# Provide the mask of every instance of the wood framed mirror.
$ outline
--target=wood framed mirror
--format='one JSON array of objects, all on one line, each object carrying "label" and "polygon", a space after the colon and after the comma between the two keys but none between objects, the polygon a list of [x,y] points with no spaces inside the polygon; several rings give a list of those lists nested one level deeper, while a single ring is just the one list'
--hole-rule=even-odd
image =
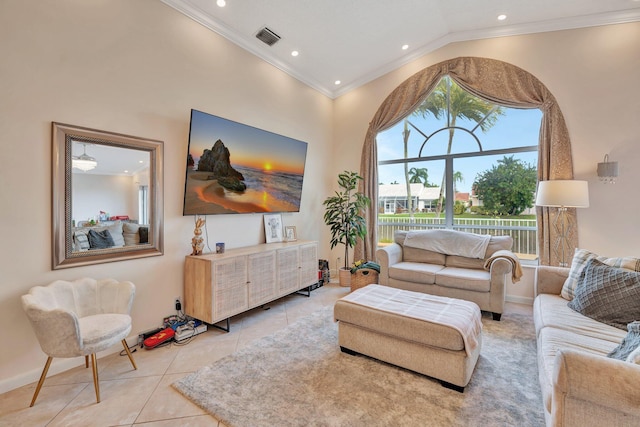
[{"label": "wood framed mirror", "polygon": [[162,255],[163,251],[163,142],[53,122],[52,129],[52,238],[53,247],[52,268],[57,269]]}]

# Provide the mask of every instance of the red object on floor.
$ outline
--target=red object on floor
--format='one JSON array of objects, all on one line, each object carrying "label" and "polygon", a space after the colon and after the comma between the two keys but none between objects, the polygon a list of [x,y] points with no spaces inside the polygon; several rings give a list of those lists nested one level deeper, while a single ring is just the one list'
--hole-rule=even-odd
[{"label": "red object on floor", "polygon": [[163,330],[144,340],[143,343],[144,347],[150,349],[154,348],[161,344],[170,340],[175,336],[175,331],[170,327]]}]

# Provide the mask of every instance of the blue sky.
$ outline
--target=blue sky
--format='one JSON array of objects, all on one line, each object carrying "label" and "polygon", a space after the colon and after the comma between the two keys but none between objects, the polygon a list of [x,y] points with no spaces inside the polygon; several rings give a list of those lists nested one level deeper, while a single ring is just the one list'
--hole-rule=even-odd
[{"label": "blue sky", "polygon": [[[537,109],[518,109],[504,108],[505,114],[499,117],[495,125],[484,134],[479,128],[476,133],[484,151],[509,147],[537,145],[538,141],[542,112]],[[470,192],[472,184],[478,174],[490,169],[498,159],[502,159],[504,155],[499,156],[477,157],[466,159],[458,159],[454,161],[454,171],[461,171],[465,181],[457,185],[457,191]],[[404,158],[402,132],[405,125],[401,122],[392,128],[378,134],[378,161]],[[456,130],[452,151],[454,153],[475,152],[479,151],[478,144],[474,138],[465,131]],[[423,149],[422,156],[445,154],[448,140],[448,131],[441,131],[432,136]],[[402,165],[389,165],[379,167],[379,181],[385,185],[395,181],[404,183],[404,169]],[[437,161],[412,164],[408,167],[428,168],[429,182],[440,186],[444,169],[444,160]],[[446,120],[435,120],[431,115],[426,119],[411,116],[409,120],[417,126],[427,136],[446,125]],[[418,157],[418,151],[425,140],[424,136],[411,127],[408,157]],[[532,165],[537,166],[537,152],[528,152],[524,153],[515,153],[514,157]],[[476,125],[459,119],[455,126],[471,128]]]}]

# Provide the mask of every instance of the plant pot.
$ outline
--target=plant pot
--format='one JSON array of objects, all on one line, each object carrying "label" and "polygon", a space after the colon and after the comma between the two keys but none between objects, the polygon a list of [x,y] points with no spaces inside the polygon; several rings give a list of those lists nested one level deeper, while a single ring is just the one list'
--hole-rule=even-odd
[{"label": "plant pot", "polygon": [[343,267],[342,266],[339,270],[339,282],[340,286],[345,287],[350,287],[351,283],[351,273],[350,269],[347,269]]}]

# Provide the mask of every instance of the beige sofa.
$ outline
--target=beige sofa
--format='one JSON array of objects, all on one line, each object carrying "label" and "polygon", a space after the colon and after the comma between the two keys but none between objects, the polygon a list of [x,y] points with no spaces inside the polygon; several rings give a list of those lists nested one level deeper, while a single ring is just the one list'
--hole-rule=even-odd
[{"label": "beige sofa", "polygon": [[117,247],[131,246],[148,243],[148,234],[149,226],[145,224],[140,226],[140,224],[120,221],[109,221],[104,223],[100,223],[93,226],[75,227],[72,230],[73,244],[73,251],[87,251],[93,249],[97,249],[92,246],[88,235],[90,230],[100,233],[108,231],[108,235],[113,241],[113,245],[109,244],[108,247],[119,248]]},{"label": "beige sofa", "polygon": [[[418,292],[461,299],[474,302],[483,310],[492,313],[495,320],[500,320],[504,307],[505,287],[510,280],[518,281],[521,275],[520,264],[515,255],[510,251],[513,241],[510,236],[490,236],[485,248],[478,246],[478,235],[450,230],[426,230],[417,232],[398,231],[394,232],[394,243],[377,250],[376,256],[381,268],[378,282],[382,285]],[[456,245],[449,247],[444,243],[443,253],[425,248],[440,247],[430,245],[430,241],[457,241]],[[411,236],[422,239],[427,245],[414,244],[410,246]],[[477,247],[476,257],[471,257],[466,247]]]},{"label": "beige sofa", "polygon": [[563,285],[569,274],[569,268],[540,266],[537,270],[536,285],[536,297],[534,301],[534,318],[537,340],[537,351],[539,375],[547,426],[563,427],[568,426],[586,427],[593,426],[640,426],[640,365],[606,357],[627,335],[626,331],[604,324],[571,310],[567,305],[568,301],[560,296]]}]

